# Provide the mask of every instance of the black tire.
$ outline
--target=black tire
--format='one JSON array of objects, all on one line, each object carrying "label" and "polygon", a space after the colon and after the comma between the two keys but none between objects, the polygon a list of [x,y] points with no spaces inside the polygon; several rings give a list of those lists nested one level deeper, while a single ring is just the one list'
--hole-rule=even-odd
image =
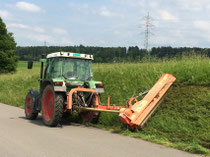
[{"label": "black tire", "polygon": [[35,108],[38,106],[39,100],[39,92],[35,90],[29,90],[28,94],[26,96],[25,100],[25,104],[24,108],[25,114],[26,119],[33,120],[35,120],[37,118],[39,111]]},{"label": "black tire", "polygon": [[54,127],[58,125],[60,123],[63,113],[63,108],[64,100],[62,96],[63,95],[56,95],[55,93],[52,85],[47,85],[43,91],[42,98],[42,111],[43,121],[45,125]]},{"label": "black tire", "polygon": [[[95,124],[97,123],[100,116],[100,112],[94,111],[81,111],[79,114],[79,115],[83,121],[83,122],[87,122]],[[95,103],[95,97],[92,98],[89,108],[90,107],[94,107],[95,106],[94,101]],[[97,96],[100,98],[98,94]]]}]

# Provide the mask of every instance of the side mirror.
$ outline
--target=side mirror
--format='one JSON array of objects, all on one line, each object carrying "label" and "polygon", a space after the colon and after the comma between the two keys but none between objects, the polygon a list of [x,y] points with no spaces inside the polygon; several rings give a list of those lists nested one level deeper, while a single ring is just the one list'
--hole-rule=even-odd
[{"label": "side mirror", "polygon": [[28,69],[32,69],[33,65],[33,61],[28,61]]}]

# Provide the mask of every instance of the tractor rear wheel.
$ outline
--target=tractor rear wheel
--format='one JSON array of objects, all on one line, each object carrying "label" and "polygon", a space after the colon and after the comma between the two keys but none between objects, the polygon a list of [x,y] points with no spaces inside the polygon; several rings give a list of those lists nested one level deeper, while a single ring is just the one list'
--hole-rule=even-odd
[{"label": "tractor rear wheel", "polygon": [[40,111],[36,110],[36,106],[39,102],[39,92],[35,90],[30,90],[27,95],[25,101],[25,105],[24,110],[25,108],[25,113],[26,119],[35,120],[37,117],[39,112]]},{"label": "tractor rear wheel", "polygon": [[42,100],[42,111],[43,121],[45,125],[50,126],[57,126],[58,124],[61,120],[63,112],[63,106],[64,100],[62,96],[63,95],[56,95],[53,89],[53,86],[51,85],[47,85],[43,91]]}]

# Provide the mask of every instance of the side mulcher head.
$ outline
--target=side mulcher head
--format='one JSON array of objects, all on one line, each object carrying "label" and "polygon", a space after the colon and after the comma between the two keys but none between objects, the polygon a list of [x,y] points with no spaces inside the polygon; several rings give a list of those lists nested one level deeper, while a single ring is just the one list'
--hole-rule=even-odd
[{"label": "side mulcher head", "polygon": [[167,91],[176,79],[173,75],[166,73],[162,75],[162,76],[157,82],[150,90],[147,94],[142,100],[137,102],[133,105],[128,106],[128,108],[121,108],[120,111],[119,117],[122,123],[129,126],[130,129],[133,130],[136,128],[142,127],[147,120],[149,118],[160,103],[163,97],[166,93]]}]

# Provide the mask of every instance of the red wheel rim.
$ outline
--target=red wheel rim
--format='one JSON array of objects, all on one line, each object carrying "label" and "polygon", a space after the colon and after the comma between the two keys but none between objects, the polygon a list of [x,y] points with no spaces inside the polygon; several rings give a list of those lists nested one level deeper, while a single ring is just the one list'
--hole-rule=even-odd
[{"label": "red wheel rim", "polygon": [[50,121],[53,115],[54,109],[54,102],[53,91],[49,90],[45,91],[45,92],[43,96],[43,104],[42,102],[43,108],[43,112],[42,110],[44,118],[46,121]]},{"label": "red wheel rim", "polygon": [[30,96],[27,96],[25,103],[25,110],[27,115],[30,115],[32,110],[32,100]]}]

